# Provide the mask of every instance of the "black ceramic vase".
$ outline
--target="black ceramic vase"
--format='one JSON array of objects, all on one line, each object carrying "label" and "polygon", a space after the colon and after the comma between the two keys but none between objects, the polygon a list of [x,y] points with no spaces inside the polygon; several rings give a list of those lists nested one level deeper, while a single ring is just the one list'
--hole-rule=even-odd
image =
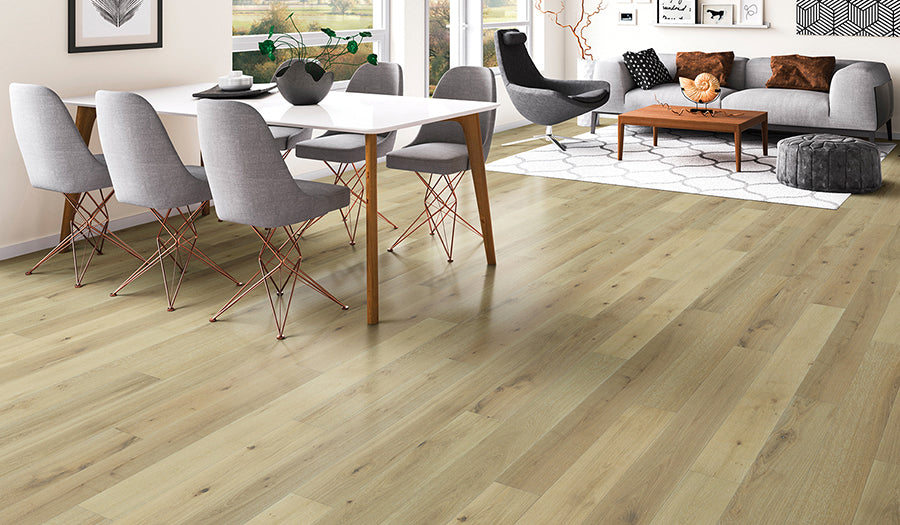
[{"label": "black ceramic vase", "polygon": [[333,72],[326,72],[316,81],[304,66],[303,61],[295,60],[287,67],[280,68],[275,74],[275,81],[279,91],[284,98],[293,105],[316,105],[327,95],[331,88],[334,80]]}]

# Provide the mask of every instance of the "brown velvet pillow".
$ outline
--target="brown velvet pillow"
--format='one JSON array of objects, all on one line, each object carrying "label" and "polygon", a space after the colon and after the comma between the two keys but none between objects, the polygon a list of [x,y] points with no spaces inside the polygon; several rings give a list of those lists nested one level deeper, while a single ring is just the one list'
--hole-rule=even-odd
[{"label": "brown velvet pillow", "polygon": [[830,88],[830,82],[834,73],[836,60],[834,56],[816,57],[810,57],[798,55],[786,55],[784,56],[772,56],[770,60],[772,71],[772,75],[766,83],[766,88],[788,88],[828,92]]},{"label": "brown velvet pillow", "polygon": [[676,78],[681,77],[693,79],[701,73],[711,73],[717,77],[721,86],[725,87],[727,79],[731,71],[734,59],[734,52],[727,52],[706,53],[702,52],[678,52],[676,55]]}]

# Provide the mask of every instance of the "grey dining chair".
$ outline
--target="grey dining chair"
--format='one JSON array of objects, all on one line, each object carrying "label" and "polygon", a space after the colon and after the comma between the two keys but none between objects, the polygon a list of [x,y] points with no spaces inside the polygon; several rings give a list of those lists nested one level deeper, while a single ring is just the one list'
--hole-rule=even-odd
[{"label": "grey dining chair", "polygon": [[[62,193],[73,210],[69,234],[25,274],[30,275],[46,261],[67,248],[72,250],[75,272],[75,288],[81,287],[85,273],[95,254],[101,254],[105,239],[139,259],[144,259],[109,229],[109,215],[106,204],[115,195],[103,155],[92,155],[62,101],[56,93],[44,86],[29,84],[12,83],[9,87],[11,112],[14,130],[30,182],[35,188]],[[80,238],[85,240],[80,269],[76,241]]]},{"label": "grey dining chair", "polygon": [[[204,168],[200,166],[185,166],[180,159],[159,117],[149,102],[137,94],[125,92],[100,91],[96,93],[98,130],[108,165],[111,179],[119,201],[150,209],[160,225],[156,238],[157,251],[141,265],[110,295],[115,296],[124,288],[157,264],[162,271],[164,287],[168,304],[168,311],[173,311],[175,301],[191,258],[196,257],[212,269],[238,285],[242,284],[202,252],[196,245],[198,235],[195,222],[211,195]],[[167,271],[165,263],[169,259],[174,265]]]},{"label": "grey dining chair", "polygon": [[[386,164],[388,168],[413,171],[425,186],[424,209],[389,249],[390,252],[412,233],[427,223],[431,235],[436,233],[447,255],[448,262],[452,262],[453,246],[457,221],[481,237],[481,232],[458,214],[458,202],[456,189],[469,167],[469,158],[464,134],[460,125],[455,122],[437,122],[423,125],[411,144],[387,154]],[[493,74],[488,68],[473,66],[460,66],[449,69],[440,79],[433,94],[434,98],[497,102],[497,89]],[[479,114],[479,120],[483,151],[486,159],[491,146],[496,110]]]},{"label": "grey dining chair", "polygon": [[[275,321],[278,339],[283,339],[285,324],[296,284],[299,280],[346,309],[348,308],[300,268],[302,254],[298,243],[304,224],[350,204],[350,191],[346,186],[293,179],[274,144],[264,138],[266,123],[255,109],[241,102],[203,100],[198,103],[198,126],[201,149],[204,153],[208,177],[217,215],[224,220],[251,226],[262,242],[258,257],[259,269],[247,282],[211,319],[211,323],[261,283],[265,285]],[[285,234],[285,240],[273,240],[279,230]]]},{"label": "grey dining chair", "polygon": [[[299,143],[295,148],[297,157],[324,161],[335,177],[335,182],[346,186],[351,190],[352,200],[347,210],[341,210],[341,214],[350,239],[350,245],[354,244],[361,211],[366,202],[365,193],[365,135],[344,132],[328,131],[321,136]],[[403,78],[402,69],[398,63],[380,63],[376,66],[366,62],[356,70],[348,84],[346,92],[378,94],[399,96],[403,94]],[[377,142],[377,156],[381,157],[393,149],[396,137],[396,130],[378,135]],[[377,215],[396,229],[396,225],[379,212]]]},{"label": "grey dining chair", "polygon": [[584,142],[578,139],[553,135],[552,126],[593,110],[605,104],[609,99],[610,87],[608,82],[595,80],[566,80],[545,78],[538,70],[528,53],[525,43],[527,39],[526,34],[514,29],[502,29],[495,32],[495,47],[498,66],[509,96],[515,107],[525,118],[534,123],[547,126],[545,133],[526,139],[505,144],[509,145],[536,139],[543,139],[554,144],[561,150],[565,151],[567,146],[560,141],[565,139]]},{"label": "grey dining chair", "polygon": [[[312,129],[308,128],[301,128],[273,125],[269,125],[268,129],[271,133],[279,150],[283,152],[283,158],[286,158],[297,144],[312,137]],[[271,82],[275,82],[275,75],[281,70],[289,66],[298,59],[294,58],[285,61],[280,64],[273,75]]]}]

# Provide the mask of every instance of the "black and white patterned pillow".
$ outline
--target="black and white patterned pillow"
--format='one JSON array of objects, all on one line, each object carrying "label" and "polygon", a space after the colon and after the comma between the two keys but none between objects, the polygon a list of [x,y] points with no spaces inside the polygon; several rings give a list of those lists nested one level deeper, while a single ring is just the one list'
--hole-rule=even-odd
[{"label": "black and white patterned pillow", "polygon": [[623,55],[625,64],[635,83],[643,89],[648,90],[657,85],[672,82],[672,79],[665,66],[661,61],[653,48],[648,49],[636,52],[625,52]]}]

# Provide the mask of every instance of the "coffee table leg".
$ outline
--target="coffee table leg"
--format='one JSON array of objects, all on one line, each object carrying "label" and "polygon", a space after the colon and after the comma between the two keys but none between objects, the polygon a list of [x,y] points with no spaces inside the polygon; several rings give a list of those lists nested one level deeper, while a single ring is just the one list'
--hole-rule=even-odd
[{"label": "coffee table leg", "polygon": [[653,146],[657,146],[658,144],[658,128],[654,126],[652,129]]},{"label": "coffee table leg", "polygon": [[764,155],[768,156],[768,129],[767,120],[764,120],[761,124],[761,132],[763,144],[763,151]]},{"label": "coffee table leg", "polygon": [[617,151],[618,153],[618,160],[622,161],[623,152],[624,130],[624,124],[619,120],[618,125],[617,133],[618,139]]},{"label": "coffee table leg", "polygon": [[741,171],[741,134],[740,130],[734,132],[735,149],[736,169],[737,173]]}]

